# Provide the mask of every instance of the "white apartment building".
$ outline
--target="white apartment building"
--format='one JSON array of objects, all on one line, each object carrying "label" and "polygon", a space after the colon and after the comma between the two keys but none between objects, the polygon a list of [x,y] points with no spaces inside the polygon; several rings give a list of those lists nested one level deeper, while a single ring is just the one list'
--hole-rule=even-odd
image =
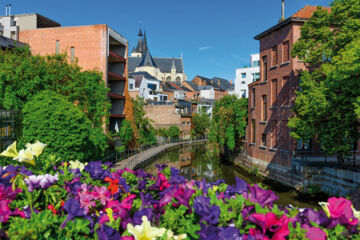
[{"label": "white apartment building", "polygon": [[249,84],[256,81],[260,79],[260,54],[254,54],[250,55],[250,67],[248,67],[236,69],[235,88],[235,95],[240,98],[248,98],[248,84]]}]

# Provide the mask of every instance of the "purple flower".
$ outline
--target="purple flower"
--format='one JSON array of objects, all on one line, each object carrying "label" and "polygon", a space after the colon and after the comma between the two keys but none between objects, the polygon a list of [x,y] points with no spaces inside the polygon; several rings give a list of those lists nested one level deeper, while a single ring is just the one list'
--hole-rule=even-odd
[{"label": "purple flower", "polygon": [[218,221],[220,214],[220,209],[217,205],[210,206],[210,198],[202,196],[197,196],[194,200],[193,206],[197,215],[199,215],[201,220],[205,221],[209,224],[215,225],[219,222]]},{"label": "purple flower", "polygon": [[100,161],[96,161],[92,162],[89,162],[83,169],[89,173],[91,178],[94,179],[98,179],[102,180],[106,177],[110,177],[111,176],[109,172],[108,171],[103,169]]},{"label": "purple flower", "polygon": [[147,216],[148,219],[151,223],[153,216],[152,208],[146,208],[136,212],[133,217],[133,225],[141,225],[142,223],[142,216]]},{"label": "purple flower", "polygon": [[121,239],[121,236],[119,232],[114,229],[110,227],[105,224],[102,224],[99,229],[96,230],[97,234],[99,239],[104,240],[117,240]]},{"label": "purple flower", "polygon": [[17,189],[14,191],[13,192],[12,187],[5,187],[4,185],[0,185],[0,200],[7,200],[5,199],[13,200],[15,199],[17,194],[21,192],[23,191],[21,189]]},{"label": "purple flower", "polygon": [[152,175],[148,173],[141,169],[139,169],[134,172],[134,173],[137,178],[141,178],[145,179],[146,178],[150,178],[151,176]]},{"label": "purple flower", "polygon": [[66,201],[64,205],[64,209],[68,212],[68,216],[61,226],[61,228],[64,228],[66,225],[67,221],[72,220],[76,217],[82,217],[86,215],[86,214],[83,208],[80,207],[80,202],[75,199],[70,199]]},{"label": "purple flower", "polygon": [[251,186],[249,187],[250,191],[249,195],[249,199],[251,202],[258,203],[263,207],[267,206],[265,205],[269,205],[271,206],[274,201],[278,200],[278,196],[275,195],[273,191],[260,188],[256,183],[254,186]]},{"label": "purple flower", "polygon": [[[157,200],[153,199],[153,198],[152,194],[148,193],[144,194],[143,192],[140,192],[140,196],[142,204],[141,208],[139,209],[141,210],[147,207],[147,206],[151,206],[155,204],[157,204],[160,202]],[[141,223],[140,224],[141,226]]]},{"label": "purple flower", "polygon": [[200,222],[201,230],[195,233],[199,234],[199,240],[218,240],[218,228],[210,225],[209,227],[205,224]]},{"label": "purple flower", "polygon": [[218,239],[221,240],[229,240],[227,239],[236,240],[241,240],[243,239],[240,235],[239,229],[238,229],[234,227],[230,227],[222,228],[223,227],[219,228]]},{"label": "purple flower", "polygon": [[40,187],[43,189],[47,188],[57,181],[58,179],[58,175],[56,174],[53,176],[49,174],[44,174],[46,175],[32,175],[27,178],[24,179],[25,182],[28,186],[28,191],[31,192],[35,189]]},{"label": "purple flower", "polygon": [[297,221],[298,222],[303,226],[305,226],[312,227],[311,222],[313,222],[321,226],[325,227],[329,225],[330,221],[330,219],[328,218],[324,212],[318,212],[310,208],[303,208],[305,209],[300,209],[300,210],[295,219],[294,227]]},{"label": "purple flower", "polygon": [[236,194],[243,194],[243,193],[248,191],[248,185],[245,181],[240,179],[237,176],[236,179],[236,183],[234,187],[232,186],[228,186],[225,192],[225,197],[228,198],[235,195]]},{"label": "purple flower", "polygon": [[162,172],[167,166],[166,164],[162,164],[162,165],[157,164],[155,165],[158,170],[158,171]]}]

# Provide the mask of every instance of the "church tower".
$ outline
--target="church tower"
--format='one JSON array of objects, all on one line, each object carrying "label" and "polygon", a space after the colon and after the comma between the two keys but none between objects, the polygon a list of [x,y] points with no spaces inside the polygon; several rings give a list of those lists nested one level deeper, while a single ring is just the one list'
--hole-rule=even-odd
[{"label": "church tower", "polygon": [[131,57],[137,57],[141,58],[146,52],[148,48],[147,45],[146,39],[146,35],[145,30],[143,35],[142,31],[140,27],[138,35],[139,38],[138,41],[136,48],[133,48],[131,53]]}]

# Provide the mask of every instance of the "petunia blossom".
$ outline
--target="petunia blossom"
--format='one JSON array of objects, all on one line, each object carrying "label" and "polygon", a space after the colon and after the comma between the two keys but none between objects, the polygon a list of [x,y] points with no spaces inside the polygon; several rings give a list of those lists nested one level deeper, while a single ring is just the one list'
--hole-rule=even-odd
[{"label": "petunia blossom", "polygon": [[127,227],[128,232],[132,234],[134,236],[135,240],[156,240],[156,237],[160,237],[163,236],[166,231],[166,229],[164,228],[158,229],[160,228],[152,227],[146,216],[143,216],[142,219],[142,224],[140,225],[133,226],[132,224],[128,224]]}]

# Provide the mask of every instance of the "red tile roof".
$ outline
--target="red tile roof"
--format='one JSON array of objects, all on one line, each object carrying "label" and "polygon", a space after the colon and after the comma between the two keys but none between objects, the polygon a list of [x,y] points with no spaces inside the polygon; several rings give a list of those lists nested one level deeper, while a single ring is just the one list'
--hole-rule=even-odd
[{"label": "red tile roof", "polygon": [[[293,15],[292,16],[292,17],[305,18],[310,18],[313,14],[318,8],[319,7],[315,6],[306,5],[305,7],[301,9],[296,13]],[[330,13],[331,12],[331,8],[329,7],[320,7],[322,8]]]}]

